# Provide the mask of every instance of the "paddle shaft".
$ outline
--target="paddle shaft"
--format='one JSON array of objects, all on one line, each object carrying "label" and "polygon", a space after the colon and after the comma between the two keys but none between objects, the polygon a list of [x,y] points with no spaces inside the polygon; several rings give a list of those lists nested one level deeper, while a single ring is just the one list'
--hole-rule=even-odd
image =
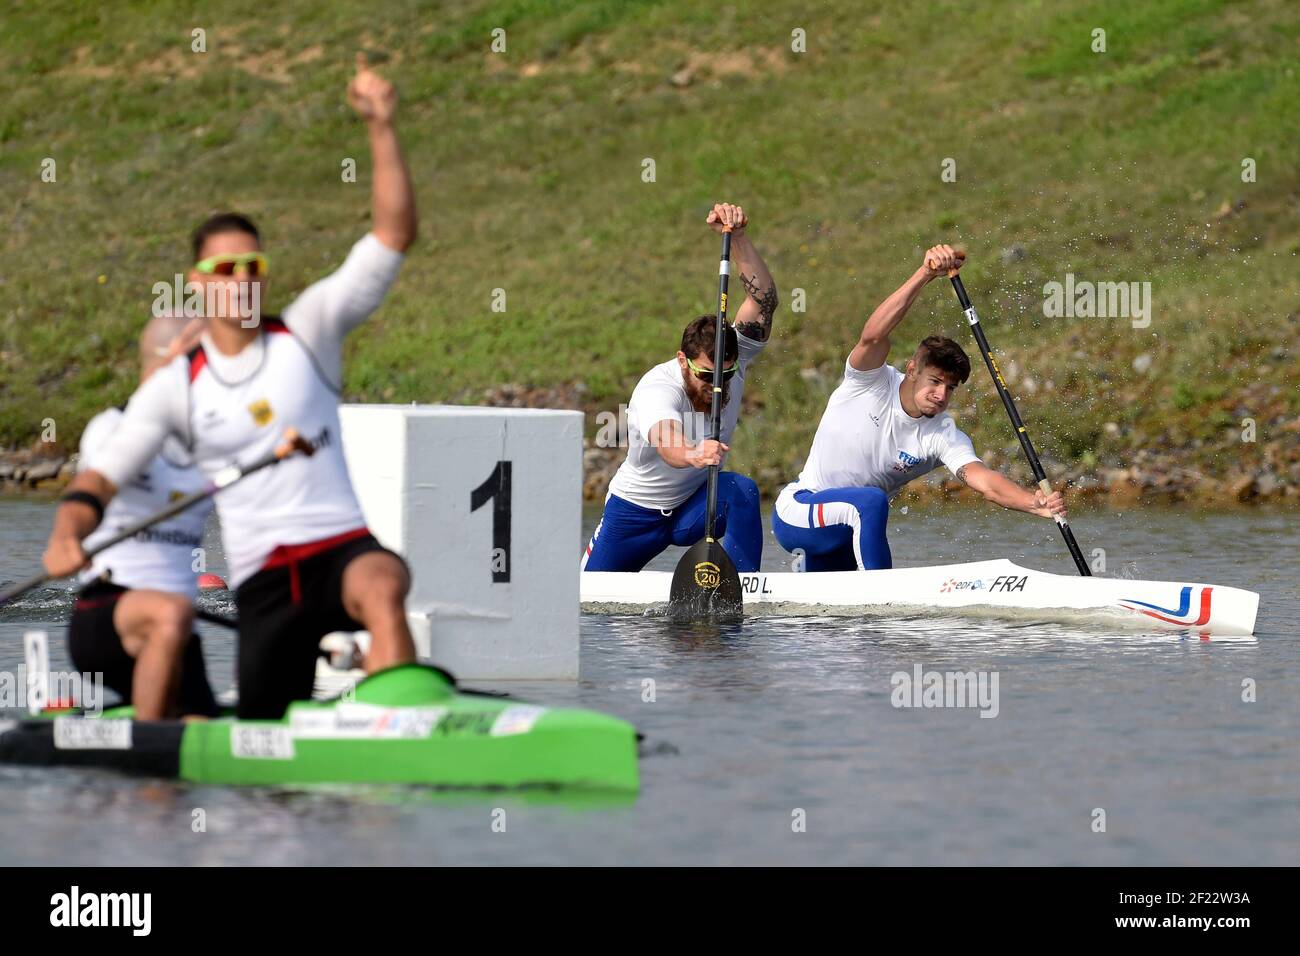
[{"label": "paddle shaft", "polygon": [[[1039,487],[1046,496],[1052,493],[1051,486],[1010,393],[1006,386],[976,312],[968,296],[960,275],[952,273],[950,279],[997,390]],[[1069,525],[1064,517],[1056,514],[1055,521],[1081,576],[1091,576],[1091,572]]]},{"label": "paddle shaft", "polygon": [[[132,524],[85,553],[88,562],[101,553],[147,529],[180,513],[249,475],[277,463],[297,451],[303,451],[309,454],[315,450],[293,430],[286,434],[286,440],[266,455],[247,466],[232,465],[222,470],[200,490],[178,500],[155,514]],[[12,586],[0,594],[0,605],[4,605],[26,592],[58,577],[47,573],[41,573]]]},{"label": "paddle shaft", "polygon": [[[719,266],[719,293],[714,355],[714,370],[711,405],[711,426],[710,437],[715,441],[720,441],[723,385],[722,374],[725,358],[725,339],[727,300],[730,269],[731,232],[729,228],[722,233],[721,256]],[[717,502],[717,488],[720,465],[710,465],[708,475],[705,538],[708,542],[714,541],[714,530]]]},{"label": "paddle shaft", "polygon": [[[678,562],[669,591],[669,618],[675,621],[738,620],[743,617],[743,595],[740,578],[726,550],[714,537],[717,506],[717,487],[720,465],[711,465],[708,469],[705,537],[687,549]],[[715,330],[714,367],[712,382],[710,438],[720,443],[727,302],[731,241],[730,226],[722,232],[722,249],[719,270],[719,298]]]}]

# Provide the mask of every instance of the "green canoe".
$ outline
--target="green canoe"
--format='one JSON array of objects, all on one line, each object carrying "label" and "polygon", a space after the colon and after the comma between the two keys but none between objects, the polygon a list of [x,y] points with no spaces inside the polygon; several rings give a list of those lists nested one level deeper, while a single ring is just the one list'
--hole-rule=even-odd
[{"label": "green canoe", "polygon": [[141,722],[130,719],[130,708],[109,710],[99,717],[57,716],[18,721],[0,721],[0,763],[104,767],[207,784],[270,785],[329,783],[417,784],[451,788],[576,788],[634,792],[638,789],[637,736],[634,727],[623,720],[586,710],[542,707],[495,696],[458,691],[449,675],[431,666],[404,665],[366,677],[351,693],[335,700],[295,702],[278,721],[242,721],[229,718],[184,723],[179,721]]}]

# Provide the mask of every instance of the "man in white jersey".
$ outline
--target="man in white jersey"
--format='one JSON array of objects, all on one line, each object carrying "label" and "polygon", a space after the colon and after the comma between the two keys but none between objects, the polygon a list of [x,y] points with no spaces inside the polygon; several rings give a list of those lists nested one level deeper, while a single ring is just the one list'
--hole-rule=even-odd
[{"label": "man in white jersey", "polygon": [[[191,633],[197,584],[192,552],[201,546],[204,527],[213,506],[209,499],[101,553],[79,576],[80,589],[67,634],[69,655],[78,672],[102,674],[105,685],[133,704],[138,720],[158,720],[186,715],[215,716],[218,708],[208,682],[199,638]],[[138,475],[132,476],[105,510],[103,523],[85,541],[91,549],[129,525],[162,510],[175,500],[203,488],[204,480],[179,442],[172,437]],[[198,335],[186,336],[185,318],[155,317],[146,324],[140,339],[142,382],[193,345]],[[88,422],[80,441],[80,469],[93,468],[124,413],[112,407]]]},{"label": "man in white jersey", "polygon": [[[736,314],[735,327],[725,328],[722,408],[720,442],[709,438],[717,317],[713,315],[700,316],[685,328],[677,356],[647,371],[634,390],[627,411],[629,452],[611,482],[602,518],[581,560],[583,571],[637,571],[671,544],[688,547],[704,536],[708,467],[723,464],[739,415],[747,368],[769,341],[779,294],[765,263],[744,231],[748,221],[742,207],[724,203],[716,204],[705,221],[716,234],[731,228],[731,255],[748,296]],[[750,477],[725,471],[718,475],[716,532],[738,571],[756,571],[760,564],[763,533],[758,488]]]},{"label": "man in white jersey", "polygon": [[945,411],[955,389],[970,377],[970,361],[956,341],[934,335],[924,339],[901,373],[887,364],[892,332],[929,281],[960,268],[962,261],[949,245],[937,245],[926,252],[922,266],[872,313],[846,362],[843,380],[830,397],[802,474],[778,495],[772,522],[775,537],[785,550],[801,555],[800,570],[815,571],[889,568],[893,565],[886,533],[889,502],[904,484],[942,465],[992,503],[1048,518],[1067,513],[1061,492],[1045,495],[1038,489],[1021,487],[980,462],[969,439]]},{"label": "man in white jersey", "polygon": [[[134,394],[108,448],[96,456],[96,467],[78,474],[71,489],[104,504],[160,450],[170,434],[189,447],[199,469],[210,477],[232,462],[248,464],[272,450],[287,427],[295,427],[318,448],[314,456],[289,458],[225,489],[215,500],[240,619],[238,670],[240,718],[276,719],[292,700],[311,697],[319,637],[333,630],[368,629],[373,639],[365,663],[373,671],[413,661],[415,654],[403,607],[410,577],[402,558],[382,548],[367,529],[343,460],[338,410],[343,338],[379,306],[417,232],[413,190],[393,125],[397,95],[390,84],[364,66],[361,57],[347,97],[368,128],[373,169],[372,232],[357,242],[339,270],[309,287],[276,318],[245,319],[246,307],[263,299],[267,265],[256,227],[242,215],[212,216],[194,233],[191,281],[203,286],[206,302],[218,302],[196,349],[160,370]],[[68,574],[85,563],[81,542],[99,521],[93,503],[75,499],[59,507],[44,563],[51,574]]]}]

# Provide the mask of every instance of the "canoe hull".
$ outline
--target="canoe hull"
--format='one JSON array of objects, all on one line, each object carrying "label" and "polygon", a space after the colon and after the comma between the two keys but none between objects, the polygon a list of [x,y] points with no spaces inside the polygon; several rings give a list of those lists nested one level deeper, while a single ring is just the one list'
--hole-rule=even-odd
[{"label": "canoe hull", "polygon": [[[782,572],[742,573],[741,580],[746,607],[766,605],[811,609],[864,608],[892,606],[944,609],[980,608],[995,611],[1065,610],[1159,630],[1190,630],[1211,635],[1246,636],[1254,633],[1259,594],[1235,588],[1187,582],[1163,582],[1059,575],[1020,567],[1007,559],[954,565],[883,570],[806,573]],[[581,603],[586,612],[655,605],[668,601],[669,572],[636,572],[583,572],[581,578]]]},{"label": "canoe hull", "polygon": [[638,789],[636,729],[623,720],[591,711],[547,708],[495,696],[456,692],[440,670],[408,664],[367,678],[345,697],[331,701],[296,701],[281,721],[242,721],[229,718],[198,722],[139,722],[108,712],[98,717],[64,716],[20,722],[0,731],[0,762],[46,765],[97,766],[206,784],[271,785],[375,783],[408,784],[463,789],[548,787],[634,792]]}]

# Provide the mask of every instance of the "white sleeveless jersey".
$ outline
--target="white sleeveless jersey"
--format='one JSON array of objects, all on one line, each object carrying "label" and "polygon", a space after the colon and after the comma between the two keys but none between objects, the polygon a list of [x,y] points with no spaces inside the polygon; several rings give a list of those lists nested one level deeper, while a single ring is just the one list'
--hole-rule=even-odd
[{"label": "white sleeveless jersey", "polygon": [[[108,549],[79,574],[79,583],[83,585],[106,576],[110,582],[128,588],[167,591],[193,598],[197,591],[194,550],[201,547],[205,523],[213,508],[207,500]],[[101,525],[82,543],[87,552],[128,526],[159,511],[176,500],[201,489],[206,483],[178,441],[171,439],[143,471],[124,484],[106,508]],[[89,423],[82,435],[80,469],[94,468],[97,449],[102,448],[123,414],[115,407],[99,414]]]},{"label": "white sleeveless jersey", "polygon": [[308,543],[366,526],[351,484],[341,445],[337,392],[305,345],[280,320],[263,317],[261,336],[248,348],[260,350],[260,361],[253,372],[236,383],[223,381],[201,345],[190,355],[189,426],[194,457],[200,469],[210,476],[231,463],[247,465],[269,453],[282,440],[286,428],[293,427],[318,448],[312,457],[296,455],[243,479],[215,496],[232,588],[258,572],[276,546]]}]

